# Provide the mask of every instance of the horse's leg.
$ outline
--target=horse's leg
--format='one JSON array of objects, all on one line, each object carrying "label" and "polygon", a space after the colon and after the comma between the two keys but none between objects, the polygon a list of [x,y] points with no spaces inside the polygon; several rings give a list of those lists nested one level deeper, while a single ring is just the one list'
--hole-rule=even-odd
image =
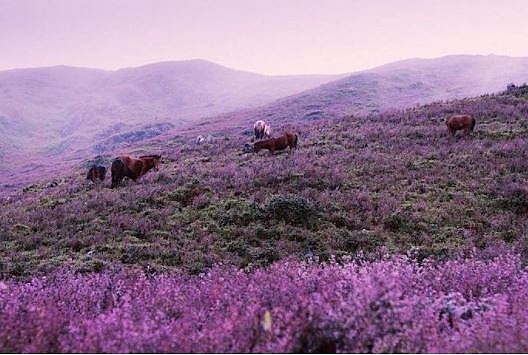
[{"label": "horse's leg", "polygon": [[112,189],[118,187],[122,179],[118,176],[112,176],[112,182],[111,187]]},{"label": "horse's leg", "polygon": [[455,139],[455,131],[450,127],[448,127],[448,141],[451,142]]}]

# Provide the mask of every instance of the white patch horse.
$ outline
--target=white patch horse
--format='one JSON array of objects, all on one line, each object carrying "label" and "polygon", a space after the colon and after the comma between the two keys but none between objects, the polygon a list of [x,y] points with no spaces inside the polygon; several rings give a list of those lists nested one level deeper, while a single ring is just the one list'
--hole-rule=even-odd
[{"label": "white patch horse", "polygon": [[258,140],[271,137],[271,129],[270,124],[262,120],[257,120],[254,125],[254,129],[255,139]]}]

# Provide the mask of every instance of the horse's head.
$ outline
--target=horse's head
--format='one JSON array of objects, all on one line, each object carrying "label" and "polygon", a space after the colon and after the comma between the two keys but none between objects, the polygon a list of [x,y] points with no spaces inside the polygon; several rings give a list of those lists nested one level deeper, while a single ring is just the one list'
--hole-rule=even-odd
[{"label": "horse's head", "polygon": [[153,169],[156,171],[160,170],[159,169],[159,164],[161,159],[161,155],[144,155],[139,157],[139,158],[144,164],[144,170],[142,174],[147,172],[148,170]]},{"label": "horse's head", "polygon": [[105,179],[106,175],[106,167],[102,166],[97,166],[96,168],[97,176],[102,182]]},{"label": "horse's head", "polygon": [[93,183],[97,180],[101,180],[102,182],[105,178],[106,174],[106,167],[98,165],[93,165],[89,170],[87,174],[87,179],[92,181]]},{"label": "horse's head", "polygon": [[87,180],[91,180],[92,182],[95,181],[95,171],[94,167],[91,167],[88,172],[86,178]]},{"label": "horse's head", "polygon": [[271,153],[275,148],[275,139],[270,138],[270,139],[265,140],[261,140],[257,141],[253,144],[252,151],[256,153],[263,149],[268,149]]},{"label": "horse's head", "polygon": [[254,129],[262,129],[264,128],[266,124],[265,121],[261,120],[257,120],[254,124]]}]

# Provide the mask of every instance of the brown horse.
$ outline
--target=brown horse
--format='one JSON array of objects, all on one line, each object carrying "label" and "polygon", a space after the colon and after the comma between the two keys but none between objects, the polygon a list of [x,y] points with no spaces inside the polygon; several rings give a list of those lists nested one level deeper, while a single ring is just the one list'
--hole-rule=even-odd
[{"label": "brown horse", "polygon": [[106,167],[98,165],[93,165],[88,171],[86,179],[90,180],[95,183],[97,180],[104,181],[106,174]]},{"label": "brown horse", "polygon": [[457,130],[463,130],[466,135],[471,131],[473,131],[476,123],[475,119],[469,115],[465,114],[463,115],[453,115],[448,118],[446,122],[447,127],[450,135],[454,137]]},{"label": "brown horse", "polygon": [[272,138],[255,142],[253,148],[254,152],[257,152],[262,149],[268,149],[271,155],[277,150],[283,150],[290,146],[290,151],[297,147],[298,139],[298,135],[294,133],[290,132],[285,132],[283,135],[277,138]]},{"label": "brown horse", "polygon": [[111,188],[117,187],[125,176],[135,181],[135,180],[146,173],[153,168],[158,171],[159,162],[162,156],[158,155],[146,155],[135,158],[128,156],[120,156],[114,159],[111,166],[112,181]]},{"label": "brown horse", "polygon": [[257,140],[265,138],[271,138],[271,128],[269,124],[262,120],[257,120],[254,125],[254,129],[255,139]]}]

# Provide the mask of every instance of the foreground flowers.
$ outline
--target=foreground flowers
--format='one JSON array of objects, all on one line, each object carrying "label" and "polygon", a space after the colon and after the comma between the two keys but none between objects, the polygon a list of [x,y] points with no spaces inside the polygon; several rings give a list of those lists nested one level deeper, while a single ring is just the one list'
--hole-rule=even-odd
[{"label": "foreground flowers", "polygon": [[528,273],[515,255],[508,254],[492,259],[473,258],[442,262],[425,261],[420,263],[405,257],[393,257],[382,261],[319,264],[282,261],[264,269],[248,272],[221,265],[200,276],[176,275],[149,276],[142,273],[122,270],[81,276],[65,272],[24,282],[0,281],[0,352],[199,352],[354,352],[528,352]]}]

